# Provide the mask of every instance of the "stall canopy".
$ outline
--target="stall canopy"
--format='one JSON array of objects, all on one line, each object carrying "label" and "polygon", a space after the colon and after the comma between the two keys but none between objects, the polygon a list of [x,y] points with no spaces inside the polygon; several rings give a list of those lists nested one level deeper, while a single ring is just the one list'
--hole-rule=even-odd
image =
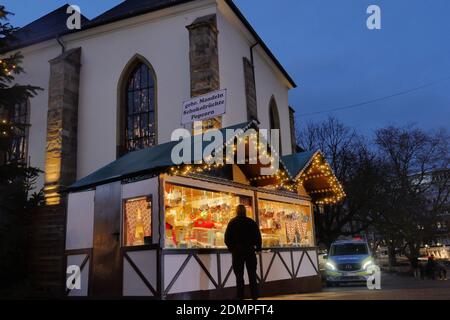
[{"label": "stall canopy", "polygon": [[329,204],[333,204],[341,201],[345,198],[345,193],[342,186],[336,177],[332,169],[320,151],[308,151],[285,156],[282,159],[284,164],[289,172],[294,178],[297,184],[303,186],[305,189],[311,196],[315,203],[324,205]]},{"label": "stall canopy", "polygon": [[[80,180],[70,186],[66,191],[72,191],[90,188],[99,185],[116,181],[148,174],[156,174],[162,172],[168,168],[172,168],[176,167],[171,157],[173,148],[180,142],[173,141],[149,148],[133,152],[131,152]],[[237,130],[241,129],[241,132],[245,132],[251,128],[256,130],[260,129],[256,121],[251,121],[222,129],[221,132],[225,138],[227,129]],[[198,141],[191,137],[191,163],[194,163],[194,149],[195,145]],[[202,151],[210,142],[202,142]],[[281,168],[287,172],[287,171],[281,163]],[[224,145],[227,143],[224,140]]]},{"label": "stall canopy", "polygon": [[312,159],[314,156],[318,151],[304,151],[306,152],[302,152],[289,155],[282,158],[286,166],[286,168],[293,177],[297,177],[310,163]]},{"label": "stall canopy", "polygon": [[[303,187],[317,204],[331,204],[341,201],[345,195],[342,187],[320,151],[308,151],[285,156],[279,159],[280,164],[278,172],[272,176],[263,176],[259,175],[261,164],[252,165],[248,163],[239,166],[254,186],[259,187],[274,186],[272,187],[294,191],[299,186]],[[66,191],[74,191],[91,188],[95,186],[126,179],[165,172],[170,168],[170,173],[177,175],[182,174],[197,173],[194,161],[194,151],[195,145],[198,141],[191,137],[191,165],[186,165],[181,168],[172,161],[172,150],[179,142],[173,141],[142,150],[131,152],[71,185]],[[257,130],[259,129],[258,124],[252,121],[225,128],[221,130],[225,138],[227,129],[231,129],[237,132],[245,132],[251,128]],[[204,142],[200,140],[202,151],[211,142]],[[230,141],[224,141],[224,147]]]}]

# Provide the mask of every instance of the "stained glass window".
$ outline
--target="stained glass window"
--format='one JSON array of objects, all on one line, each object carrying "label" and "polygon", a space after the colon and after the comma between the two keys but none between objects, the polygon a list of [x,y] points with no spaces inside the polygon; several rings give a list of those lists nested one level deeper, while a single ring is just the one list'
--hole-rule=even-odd
[{"label": "stained glass window", "polygon": [[27,159],[28,133],[29,124],[28,123],[28,110],[29,106],[28,101],[17,105],[11,110],[12,114],[10,114],[9,119],[12,124],[13,138],[12,138],[9,150],[7,153],[7,162],[22,162],[26,163]]},{"label": "stained glass window", "polygon": [[127,97],[126,104],[126,147],[127,151],[134,151],[150,147],[156,144],[156,124],[155,101],[155,80],[152,72],[148,66],[144,63],[139,63],[132,71],[128,80],[126,90]]}]

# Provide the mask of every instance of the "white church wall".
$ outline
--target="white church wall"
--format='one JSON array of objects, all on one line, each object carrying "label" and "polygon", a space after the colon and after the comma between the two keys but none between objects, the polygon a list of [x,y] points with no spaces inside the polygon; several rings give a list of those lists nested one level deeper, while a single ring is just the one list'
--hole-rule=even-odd
[{"label": "white church wall", "polygon": [[278,109],[280,120],[280,131],[283,155],[287,155],[292,153],[289,113],[288,96],[288,89],[283,80],[279,77],[276,74],[265,58],[262,57],[266,54],[258,46],[254,59],[255,70],[256,88],[258,111],[258,117],[261,123],[261,128],[270,128],[269,111],[269,107],[272,95],[274,96]]},{"label": "white church wall", "polygon": [[[118,88],[120,76],[130,59],[138,53],[151,63],[156,73],[157,81],[158,143],[169,142],[173,130],[181,126],[181,103],[190,98],[189,35],[186,26],[191,24],[196,18],[217,12],[219,35],[219,55],[221,88],[228,88],[228,100],[227,113],[223,119],[223,125],[228,126],[243,122],[247,120],[243,62],[242,57],[250,58],[250,46],[254,40],[249,33],[222,0],[203,0],[181,5],[73,34],[63,37],[67,50],[82,46],[78,131],[77,178],[82,178],[116,159],[117,135]],[[30,165],[45,170],[45,164],[48,94],[48,87],[50,68],[48,61],[60,55],[61,49],[55,38],[20,50],[25,56],[23,63],[26,73],[17,77],[17,83],[35,85],[45,89],[31,100],[31,106],[29,151]],[[261,49],[255,48],[256,86],[258,106],[258,115],[264,129],[268,126],[268,110],[271,95],[275,96],[279,109],[281,122],[284,154],[290,151],[289,121],[287,95],[288,88],[285,80],[269,61]],[[38,180],[37,189],[43,187],[44,180],[42,175]]]},{"label": "white church wall", "polygon": [[225,127],[241,123],[247,121],[247,115],[246,98],[243,63],[243,57],[250,59],[250,44],[248,40],[242,36],[226,15],[231,13],[218,11],[217,18],[219,33],[219,59],[220,79],[221,87],[227,89],[227,113],[223,118],[223,126]]},{"label": "white church wall", "polygon": [[[257,42],[223,0],[219,0],[218,22],[219,32],[219,51],[221,82],[221,86],[228,89],[229,93],[228,104],[228,108],[231,112],[227,116],[225,125],[231,125],[239,123],[247,117],[246,108],[246,99],[243,64],[243,57],[250,59],[250,47]],[[287,81],[259,45],[253,49],[255,70],[258,118],[261,123],[261,128],[269,128],[269,106],[272,95],[275,97],[279,111],[281,128],[282,144],[282,150],[284,155],[291,154],[291,141],[289,115],[288,96],[289,85]]]},{"label": "white church wall", "polygon": [[137,54],[141,55],[151,63],[155,71],[157,79],[157,103],[158,133],[157,137],[158,143],[164,143],[170,141],[172,131],[180,127],[182,102],[190,98],[189,39],[189,35],[186,26],[190,24],[198,17],[215,13],[215,6],[210,6],[163,17],[155,16],[151,14],[134,18],[136,24],[129,26],[130,21],[123,21],[118,23],[114,31],[97,34],[90,37],[68,42],[71,48],[83,46],[80,90],[78,152],[78,178],[81,178],[116,159],[117,133],[118,86],[121,74],[130,59]]}]

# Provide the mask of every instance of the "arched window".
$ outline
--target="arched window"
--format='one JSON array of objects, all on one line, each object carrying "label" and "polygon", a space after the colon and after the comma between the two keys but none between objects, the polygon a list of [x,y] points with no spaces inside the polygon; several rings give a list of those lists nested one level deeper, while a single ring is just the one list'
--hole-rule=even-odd
[{"label": "arched window", "polygon": [[156,79],[152,68],[147,62],[140,58],[136,58],[132,62],[126,69],[126,72],[122,78],[121,94],[122,96],[121,101],[120,120],[119,155],[153,146],[157,143],[156,112]]},{"label": "arched window", "polygon": [[280,155],[282,154],[281,137],[281,128],[280,119],[278,111],[278,108],[274,97],[272,96],[269,107],[269,119],[270,129],[278,129],[279,131],[279,140],[280,138],[279,145],[279,149]]},{"label": "arched window", "polygon": [[29,124],[29,102],[28,100],[22,103],[17,104],[12,108],[9,111],[8,119],[11,124],[11,134],[12,136],[6,156],[6,163],[14,163],[18,162],[23,163],[27,163],[28,140]]}]

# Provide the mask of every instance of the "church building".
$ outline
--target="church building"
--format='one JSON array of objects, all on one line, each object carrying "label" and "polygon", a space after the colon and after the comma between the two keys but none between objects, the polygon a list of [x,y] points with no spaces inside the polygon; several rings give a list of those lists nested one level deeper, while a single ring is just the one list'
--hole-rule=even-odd
[{"label": "church building", "polygon": [[[289,106],[288,91],[297,87],[295,82],[231,0],[127,0],[91,20],[81,15],[81,30],[68,30],[68,4],[57,9],[18,30],[5,57],[19,50],[24,56],[23,67],[26,72],[15,79],[18,83],[38,86],[44,89],[26,103],[17,107],[17,113],[27,126],[9,155],[43,171],[37,182],[36,190],[44,189],[45,204],[33,218],[33,239],[36,249],[34,260],[35,286],[45,294],[61,294],[70,297],[143,297],[163,299],[225,298],[234,296],[235,281],[231,266],[231,257],[223,241],[224,231],[238,204],[245,204],[248,213],[260,226],[264,250],[258,254],[258,278],[261,294],[267,296],[279,294],[317,291],[322,288],[314,230],[314,207],[341,201],[346,194],[319,150],[300,150],[295,141],[294,110]],[[244,133],[248,130],[279,129],[278,172],[268,178],[259,174],[260,165],[182,166],[171,161],[172,133],[181,127],[190,131],[231,128]],[[195,124],[182,121],[184,102],[216,92],[226,96],[225,112]],[[72,283],[70,267],[80,269],[81,277]]]}]

